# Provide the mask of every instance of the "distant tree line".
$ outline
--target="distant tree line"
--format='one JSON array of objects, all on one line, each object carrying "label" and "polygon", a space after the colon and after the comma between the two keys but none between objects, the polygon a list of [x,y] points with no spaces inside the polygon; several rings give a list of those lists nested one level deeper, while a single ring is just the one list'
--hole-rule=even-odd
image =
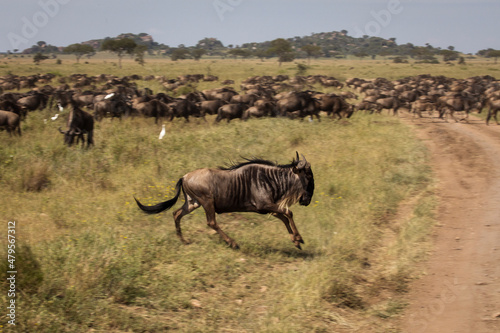
[{"label": "distant tree line", "polygon": [[[355,37],[349,36],[347,30],[336,32],[316,33],[309,36],[288,38],[280,38],[259,43],[247,43],[235,46],[230,44],[226,46],[216,38],[205,38],[201,40],[194,46],[186,46],[182,44],[177,47],[173,47],[155,42],[151,36],[145,33],[137,34],[126,33],[113,38],[107,38],[70,45],[64,48],[59,48],[41,41],[22,53],[43,54],[52,54],[65,53],[75,55],[77,63],[83,56],[90,57],[98,51],[109,51],[117,54],[120,67],[122,58],[127,55],[133,57],[139,64],[144,64],[144,55],[146,54],[169,57],[173,60],[193,59],[198,60],[205,56],[214,56],[240,58],[254,57],[262,59],[277,57],[280,64],[295,59],[309,59],[319,57],[343,58],[349,56],[355,56],[360,58],[369,57],[374,59],[378,56],[392,56],[395,62],[405,62],[409,58],[413,59],[418,62],[431,63],[437,63],[440,55],[445,62],[454,61],[464,62],[463,56],[452,46],[444,49],[427,44],[423,46],[416,46],[411,43],[398,45],[395,38],[384,39],[384,38],[365,35],[361,37]],[[500,55],[500,50],[491,49],[479,50],[476,55],[497,59]]]}]

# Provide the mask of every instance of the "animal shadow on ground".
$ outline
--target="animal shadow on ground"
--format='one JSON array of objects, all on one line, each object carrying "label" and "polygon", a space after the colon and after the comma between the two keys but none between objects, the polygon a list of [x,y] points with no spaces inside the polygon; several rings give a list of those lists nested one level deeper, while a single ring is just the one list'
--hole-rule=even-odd
[{"label": "animal shadow on ground", "polygon": [[276,247],[269,245],[257,244],[241,243],[239,251],[243,254],[251,256],[264,258],[269,257],[274,257],[278,255],[289,258],[302,259],[312,259],[322,254],[314,249],[307,249],[299,250],[294,247],[291,243],[289,248]]}]

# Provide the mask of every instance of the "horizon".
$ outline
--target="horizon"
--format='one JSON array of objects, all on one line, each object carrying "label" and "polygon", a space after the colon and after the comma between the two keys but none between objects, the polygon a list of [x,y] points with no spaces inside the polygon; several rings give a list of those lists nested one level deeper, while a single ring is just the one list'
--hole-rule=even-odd
[{"label": "horizon", "polygon": [[5,8],[0,14],[0,52],[28,49],[39,41],[55,46],[62,47],[91,40],[117,36],[123,33],[146,33],[152,36],[155,42],[173,47],[181,45],[192,46],[204,38],[216,38],[225,46],[268,41],[280,38],[306,37],[316,33],[326,33],[345,30],[349,36],[357,38],[365,35],[387,39],[395,38],[398,45],[409,43],[419,46],[429,45],[445,49],[452,45],[458,52],[475,54],[482,49],[500,49],[500,38],[496,32],[500,26],[496,16],[500,11],[500,3],[492,0],[440,0],[436,1],[424,0],[350,0],[314,0],[310,1],[300,0],[194,0],[183,2],[171,0],[167,1],[149,0],[142,2],[131,0],[109,0],[105,2],[93,0],[22,0],[1,5]]}]

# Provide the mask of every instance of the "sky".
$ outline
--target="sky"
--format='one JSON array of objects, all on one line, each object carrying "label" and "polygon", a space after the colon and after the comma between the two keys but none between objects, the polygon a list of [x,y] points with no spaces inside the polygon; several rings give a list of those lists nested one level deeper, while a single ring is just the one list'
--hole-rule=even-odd
[{"label": "sky", "polygon": [[423,46],[427,43],[435,47],[447,48],[451,46],[464,53],[473,53],[486,48],[500,49],[500,0],[182,0],[0,0],[0,52],[26,49],[40,41],[57,46],[64,46],[89,40],[116,36],[122,33],[150,33],[155,41],[174,47],[181,45],[192,46],[205,37],[217,38],[225,45],[235,46],[250,42],[262,42],[280,38],[288,38],[298,36],[308,36],[315,33],[347,30],[349,36],[358,37],[365,35],[396,39],[397,44],[411,43],[417,46]]}]

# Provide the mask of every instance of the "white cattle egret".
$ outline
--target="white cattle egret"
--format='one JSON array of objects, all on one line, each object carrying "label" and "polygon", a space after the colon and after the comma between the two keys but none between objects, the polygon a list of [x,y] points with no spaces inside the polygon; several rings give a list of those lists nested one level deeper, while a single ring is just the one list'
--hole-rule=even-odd
[{"label": "white cattle egret", "polygon": [[54,121],[57,119],[59,114],[55,114],[52,118],[51,116],[51,120]]},{"label": "white cattle egret", "polygon": [[58,104],[58,108],[61,113],[62,111],[63,113],[64,109],[61,105],[62,104]]},{"label": "white cattle egret", "polygon": [[159,138],[160,140],[164,138],[162,137],[164,137],[166,133],[165,124],[162,124],[162,129],[160,133]]},{"label": "white cattle egret", "polygon": [[103,98],[105,99],[108,99],[114,96],[116,94],[113,93],[111,93],[107,95]]}]

